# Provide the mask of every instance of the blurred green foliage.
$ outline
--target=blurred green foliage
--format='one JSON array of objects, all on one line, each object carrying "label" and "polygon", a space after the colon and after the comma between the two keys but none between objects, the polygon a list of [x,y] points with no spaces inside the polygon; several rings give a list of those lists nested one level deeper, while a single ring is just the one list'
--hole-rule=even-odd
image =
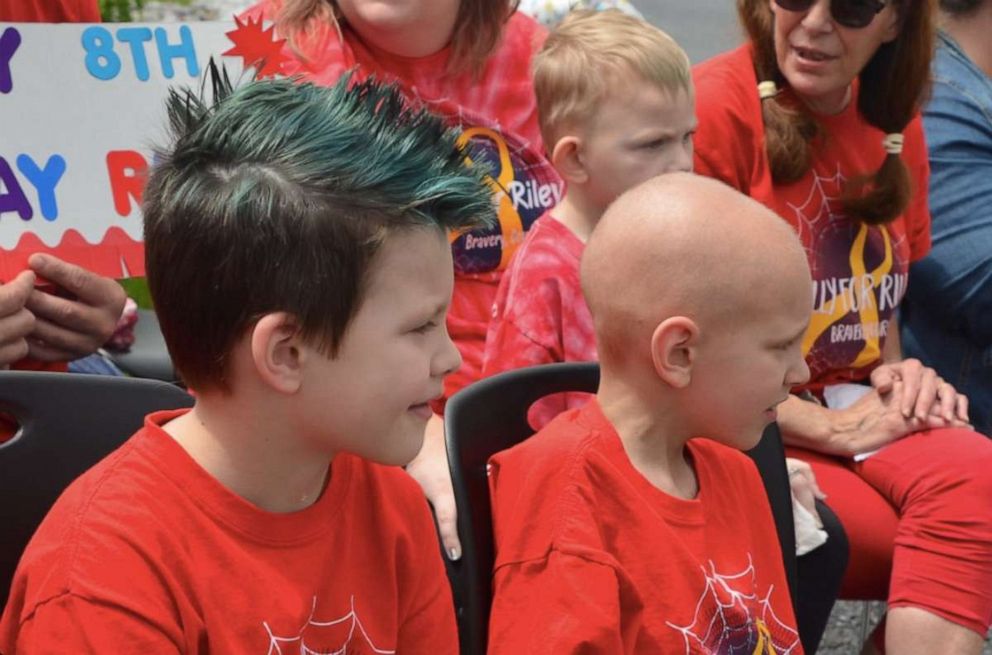
[{"label": "blurred green foliage", "polygon": [[119,282],[124,289],[128,296],[134,299],[139,308],[144,309],[152,309],[153,307],[151,298],[146,278],[142,277],[121,279]]},{"label": "blurred green foliage", "polygon": [[129,22],[133,20],[132,12],[135,10],[140,10],[146,0],[99,0],[99,6],[102,20],[105,22]]},{"label": "blurred green foliage", "polygon": [[[134,13],[139,10],[146,4],[147,0],[98,0],[101,17],[103,22],[131,22],[134,18]],[[170,0],[173,2],[183,5],[189,5],[192,0]]]}]

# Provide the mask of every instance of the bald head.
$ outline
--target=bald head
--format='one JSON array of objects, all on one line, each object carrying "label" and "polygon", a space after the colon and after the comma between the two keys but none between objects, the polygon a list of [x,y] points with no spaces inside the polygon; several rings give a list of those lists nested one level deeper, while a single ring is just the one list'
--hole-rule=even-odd
[{"label": "bald head", "polygon": [[810,280],[807,259],[792,228],[764,206],[717,181],[688,173],[672,173],[653,178],[627,191],[610,206],[595,229],[584,252],[581,267],[582,287],[595,322],[600,359],[605,364],[648,358],[652,330],[665,319],[684,315],[707,329],[722,330],[775,309],[783,293],[795,293],[802,288],[809,298]]}]

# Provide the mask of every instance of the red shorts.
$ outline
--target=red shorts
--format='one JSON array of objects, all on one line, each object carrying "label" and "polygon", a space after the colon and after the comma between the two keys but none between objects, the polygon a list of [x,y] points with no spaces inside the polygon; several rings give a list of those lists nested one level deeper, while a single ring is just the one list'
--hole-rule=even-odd
[{"label": "red shorts", "polygon": [[820,487],[827,495],[826,503],[835,511],[846,529],[851,545],[851,557],[841,594],[844,598],[887,599],[889,607],[910,606],[924,609],[985,636],[992,621],[992,503],[992,440],[966,429],[940,429],[913,434],[894,442],[861,463],[789,447],[789,455],[811,463]]}]

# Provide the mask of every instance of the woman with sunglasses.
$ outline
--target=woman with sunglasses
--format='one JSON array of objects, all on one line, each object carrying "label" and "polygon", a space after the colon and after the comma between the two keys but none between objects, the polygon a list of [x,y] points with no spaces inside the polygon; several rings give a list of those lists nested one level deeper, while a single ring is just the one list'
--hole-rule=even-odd
[{"label": "woman with sunglasses", "polygon": [[805,246],[813,276],[813,314],[803,341],[812,381],[778,407],[778,421],[791,455],[809,462],[851,541],[851,558],[841,595],[851,598],[888,598],[889,612],[865,653],[884,643],[885,653],[979,654],[992,617],[992,443],[969,428],[966,399],[919,361],[900,357],[896,311],[906,289],[909,263],[926,255],[930,246],[927,184],[929,169],[918,110],[926,93],[933,46],[932,8],[929,0],[738,0],[739,14],[750,38],[749,44],[697,66],[694,72],[700,126],[695,139],[696,171],[719,178],[769,206],[795,227]]}]

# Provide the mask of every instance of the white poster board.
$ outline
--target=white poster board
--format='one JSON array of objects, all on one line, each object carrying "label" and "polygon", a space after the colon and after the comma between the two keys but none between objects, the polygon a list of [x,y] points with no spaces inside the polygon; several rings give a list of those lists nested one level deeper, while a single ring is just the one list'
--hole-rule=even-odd
[{"label": "white poster board", "polygon": [[227,69],[233,81],[242,77],[243,58],[223,54],[237,50],[227,34],[235,26],[229,22],[150,24],[33,24],[0,22],[0,281],[9,279],[25,267],[25,259],[33,252],[49,252],[101,274],[116,278],[144,275],[140,198],[154,146],[165,145],[165,99],[170,86],[198,87],[211,57]]}]

